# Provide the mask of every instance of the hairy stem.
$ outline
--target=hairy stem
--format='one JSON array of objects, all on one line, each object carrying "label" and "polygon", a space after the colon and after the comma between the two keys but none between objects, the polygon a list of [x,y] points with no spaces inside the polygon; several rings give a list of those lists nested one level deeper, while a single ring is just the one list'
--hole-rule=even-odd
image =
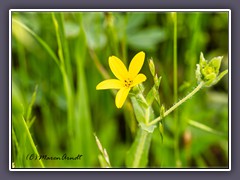
[{"label": "hairy stem", "polygon": [[160,121],[174,110],[183,103],[190,98],[197,92],[202,88],[204,83],[202,81],[196,88],[185,97],[179,101],[165,112],[163,117],[160,117],[160,116],[152,121],[153,122],[151,122],[147,125],[149,126],[153,125]]}]

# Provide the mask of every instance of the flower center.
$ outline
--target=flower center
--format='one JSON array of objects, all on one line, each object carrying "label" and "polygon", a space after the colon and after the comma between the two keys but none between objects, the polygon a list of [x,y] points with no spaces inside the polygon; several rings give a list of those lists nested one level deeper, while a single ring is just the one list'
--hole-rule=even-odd
[{"label": "flower center", "polygon": [[133,81],[128,78],[124,80],[124,87],[125,87],[129,88],[130,86],[133,82]]},{"label": "flower center", "polygon": [[207,71],[208,74],[210,74],[214,72],[214,69],[212,67],[208,67],[206,71]]}]

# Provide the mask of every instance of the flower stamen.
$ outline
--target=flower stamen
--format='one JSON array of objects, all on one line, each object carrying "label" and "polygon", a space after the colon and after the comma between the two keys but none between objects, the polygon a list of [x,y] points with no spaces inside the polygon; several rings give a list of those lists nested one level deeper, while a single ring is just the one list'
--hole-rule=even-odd
[{"label": "flower stamen", "polygon": [[132,85],[133,81],[134,80],[131,80],[128,78],[124,80],[124,87],[127,87],[128,88]]}]

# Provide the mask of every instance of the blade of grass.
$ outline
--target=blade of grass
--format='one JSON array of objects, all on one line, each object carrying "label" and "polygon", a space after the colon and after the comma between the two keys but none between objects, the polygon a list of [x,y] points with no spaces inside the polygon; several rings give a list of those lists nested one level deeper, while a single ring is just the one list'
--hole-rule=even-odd
[{"label": "blade of grass", "polygon": [[53,60],[59,65],[59,61],[57,57],[53,51],[44,40],[30,29],[27,26],[15,19],[12,19],[12,23],[14,23],[24,29],[34,37],[37,41],[50,56],[50,58],[51,56]]},{"label": "blade of grass", "polygon": [[193,127],[200,129],[206,132],[221,136],[226,136],[227,138],[227,135],[221,132],[215,130],[203,124],[196,121],[190,120],[189,119],[188,124],[191,125]]},{"label": "blade of grass", "polygon": [[19,66],[20,66],[19,68],[21,72],[21,76],[24,77],[25,74],[26,76],[27,70],[27,65],[25,55],[25,50],[23,45],[18,41],[17,42],[17,50],[19,61]]},{"label": "blade of grass", "polygon": [[100,61],[95,52],[93,51],[95,50],[89,49],[89,52],[91,57],[94,62],[95,65],[100,73],[104,79],[109,79],[110,77],[109,73],[107,71],[100,62]]},{"label": "blade of grass", "polygon": [[100,141],[94,132],[94,138],[95,136],[96,143],[100,152],[102,153],[98,155],[99,160],[101,167],[106,168],[110,168],[111,166],[108,154],[105,148],[104,149]]},{"label": "blade of grass", "polygon": [[77,143],[81,143],[79,146],[75,147],[77,152],[78,151],[82,152],[85,157],[88,157],[81,160],[81,165],[85,167],[89,167],[97,157],[96,149],[92,149],[94,142],[94,138],[92,135],[92,128],[90,108],[88,98],[88,93],[86,77],[85,71],[85,67],[87,47],[86,36],[82,22],[82,15],[80,12],[77,17],[79,21],[80,31],[75,47],[75,56],[77,72],[77,83],[76,100],[76,104],[75,115],[76,119],[75,130],[77,134],[76,139]]},{"label": "blade of grass", "polygon": [[[27,136],[31,145],[33,150],[34,150],[34,152],[37,156],[38,157],[39,157],[39,154],[35,144],[32,137],[27,125],[26,122],[23,117],[21,119],[24,126],[25,130],[27,134]],[[41,159],[38,158],[39,163],[40,164],[43,169],[44,167],[44,165]]]},{"label": "blade of grass", "polygon": [[[118,57],[119,57],[119,53],[118,38],[116,33],[117,31],[115,30],[114,23],[115,18],[113,13],[111,12],[106,12],[105,15],[105,19],[107,24],[106,29],[108,37],[108,42],[111,46],[110,45],[111,51],[112,53],[113,51],[113,55],[114,54]],[[127,62],[124,62],[125,60],[123,59],[123,62],[126,63]]]},{"label": "blade of grass", "polygon": [[36,84],[35,89],[32,96],[30,103],[27,109],[26,120],[27,124],[29,125],[32,111],[32,107],[35,101],[36,97],[37,90],[38,88],[38,84],[37,86]]},{"label": "blade of grass", "polygon": [[[21,141],[19,145],[19,149],[20,151],[18,152],[20,159],[18,160],[23,161],[23,166],[28,166],[29,163],[28,160],[26,162],[26,157],[23,157],[30,153],[28,147],[28,143],[27,145],[26,140],[28,140],[29,144],[32,149],[34,153],[37,158],[36,159],[39,163],[40,167],[45,168],[45,167],[41,159],[39,159],[40,156],[30,132],[27,124],[23,116],[19,115],[17,116],[15,117],[14,115],[13,120],[13,129],[18,128],[23,130],[23,132],[21,132],[21,134],[23,136],[19,137],[21,140]],[[21,164],[18,162],[17,162],[17,163]]]},{"label": "blade of grass", "polygon": [[[174,85],[173,83],[174,98],[174,102],[175,104],[178,100],[178,73],[177,66],[178,68],[177,51],[177,14],[176,12],[172,12],[173,24],[173,77]],[[179,153],[179,125],[178,110],[177,110],[175,111],[174,111],[175,129],[175,153],[176,165],[177,167],[181,167],[181,162]]]},{"label": "blade of grass", "polygon": [[67,101],[67,105],[68,123],[68,132],[71,138],[73,136],[74,130],[73,132],[74,126],[74,104],[74,100],[72,88],[70,78],[67,73],[67,70],[65,64],[66,64],[64,54],[63,54],[64,52],[62,42],[64,42],[66,41],[64,36],[61,36],[63,30],[59,30],[61,29],[61,25],[59,28],[59,23],[55,16],[55,13],[52,13],[52,18],[54,25],[57,39],[58,47],[58,53],[60,60],[60,68],[63,79],[63,84]]},{"label": "blade of grass", "polygon": [[197,54],[198,54],[200,49],[202,49],[203,42],[202,38],[201,29],[202,17],[201,13],[197,12],[193,12],[195,13],[188,17],[191,18],[188,20],[192,21],[191,25],[189,25],[189,26],[192,36],[190,39],[189,46],[187,49],[188,49],[186,53],[187,55],[186,59],[188,63],[189,68],[187,68],[186,73],[188,78],[190,82],[194,82],[195,78],[195,70],[198,57]]},{"label": "blade of grass", "polygon": [[[61,43],[61,49],[64,62],[64,65],[68,75],[68,77],[72,77],[72,69],[69,52],[68,43],[66,36],[64,25],[64,18],[63,13],[53,13],[54,18],[57,22],[58,29],[59,39]],[[72,82],[70,78],[69,80],[72,85]]]}]

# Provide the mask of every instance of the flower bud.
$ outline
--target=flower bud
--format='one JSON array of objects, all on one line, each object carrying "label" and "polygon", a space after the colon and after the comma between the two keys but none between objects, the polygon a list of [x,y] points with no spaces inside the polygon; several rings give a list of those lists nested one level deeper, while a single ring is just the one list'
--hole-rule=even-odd
[{"label": "flower bud", "polygon": [[149,59],[148,62],[149,68],[153,77],[155,76],[155,67],[154,63],[152,59]]},{"label": "flower bud", "polygon": [[206,87],[209,87],[217,83],[228,71],[229,70],[226,70],[219,74],[219,70],[221,65],[221,62],[223,58],[223,56],[220,56],[212,58],[209,62],[204,58],[203,53],[201,53],[200,58],[199,64],[197,64],[196,72],[196,76],[198,83],[203,82]]}]

